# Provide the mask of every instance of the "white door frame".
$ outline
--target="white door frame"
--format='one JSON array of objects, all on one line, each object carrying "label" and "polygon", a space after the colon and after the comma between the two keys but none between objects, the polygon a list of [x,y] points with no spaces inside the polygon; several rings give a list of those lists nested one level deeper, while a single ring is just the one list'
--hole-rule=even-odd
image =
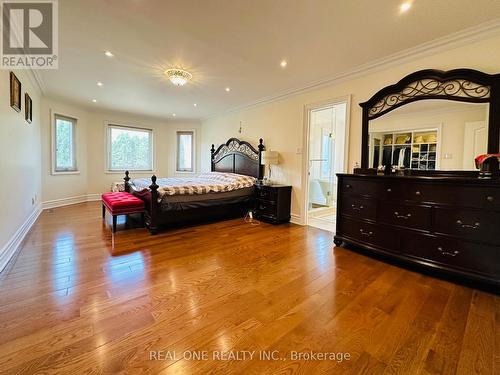
[{"label": "white door frame", "polygon": [[308,224],[308,208],[309,186],[309,177],[308,173],[309,167],[309,143],[310,121],[310,115],[313,110],[316,110],[329,107],[337,104],[346,103],[346,117],[345,134],[344,157],[344,164],[342,172],[346,172],[348,168],[349,142],[350,126],[350,117],[351,95],[348,95],[304,105],[304,112],[302,156],[302,190],[303,194],[302,199],[302,213],[301,224],[306,225]]}]

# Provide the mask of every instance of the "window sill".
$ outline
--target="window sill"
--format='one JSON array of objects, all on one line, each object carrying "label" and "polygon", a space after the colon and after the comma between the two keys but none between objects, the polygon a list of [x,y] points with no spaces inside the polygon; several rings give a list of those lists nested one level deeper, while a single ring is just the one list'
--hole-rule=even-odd
[{"label": "window sill", "polygon": [[80,171],[53,171],[52,170],[51,175],[79,175],[80,173]]},{"label": "window sill", "polygon": [[196,174],[196,171],[175,171],[175,174]]},{"label": "window sill", "polygon": [[[156,171],[150,170],[128,170],[130,174],[135,174],[133,173],[140,174],[156,174]],[[107,174],[116,174],[125,175],[125,171],[112,171],[108,170],[104,172]]]}]

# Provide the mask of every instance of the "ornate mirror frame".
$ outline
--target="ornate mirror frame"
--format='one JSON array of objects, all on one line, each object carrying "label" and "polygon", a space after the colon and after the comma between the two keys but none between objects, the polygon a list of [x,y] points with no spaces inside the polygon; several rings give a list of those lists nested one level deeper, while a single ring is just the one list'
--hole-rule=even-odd
[{"label": "ornate mirror frame", "polygon": [[500,146],[500,74],[492,75],[470,69],[460,69],[445,71],[428,69],[415,72],[405,77],[395,84],[386,87],[380,90],[367,101],[359,104],[362,108],[362,144],[361,169],[368,169],[369,165],[369,121],[382,116],[402,106],[416,101],[434,99],[440,99],[476,103],[489,103],[488,134],[488,153],[498,153]]}]

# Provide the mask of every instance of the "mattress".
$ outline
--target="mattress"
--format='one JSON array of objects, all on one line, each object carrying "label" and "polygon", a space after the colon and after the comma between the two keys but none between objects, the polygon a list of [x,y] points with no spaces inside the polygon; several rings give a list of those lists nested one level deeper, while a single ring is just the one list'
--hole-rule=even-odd
[{"label": "mattress", "polygon": [[[234,173],[216,172],[208,172],[195,177],[175,178],[158,178],[155,183],[159,186],[158,192],[160,199],[166,196],[189,195],[199,195],[228,192],[253,186],[256,180],[254,177]],[[151,184],[151,180],[146,178],[141,179],[134,179],[130,182],[139,190],[147,189]]]}]

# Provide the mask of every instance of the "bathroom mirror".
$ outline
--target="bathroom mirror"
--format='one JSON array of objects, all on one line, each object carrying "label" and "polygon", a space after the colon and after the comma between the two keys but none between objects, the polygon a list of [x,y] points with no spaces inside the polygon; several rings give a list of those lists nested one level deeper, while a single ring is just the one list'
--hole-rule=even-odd
[{"label": "bathroom mirror", "polygon": [[477,155],[488,153],[499,153],[500,135],[500,74],[492,75],[469,69],[459,69],[450,71],[425,70],[412,73],[395,84],[382,89],[366,102],[359,104],[363,108],[362,139],[362,169],[378,167],[388,165],[421,172],[444,171],[468,171],[475,170],[474,159]]}]

